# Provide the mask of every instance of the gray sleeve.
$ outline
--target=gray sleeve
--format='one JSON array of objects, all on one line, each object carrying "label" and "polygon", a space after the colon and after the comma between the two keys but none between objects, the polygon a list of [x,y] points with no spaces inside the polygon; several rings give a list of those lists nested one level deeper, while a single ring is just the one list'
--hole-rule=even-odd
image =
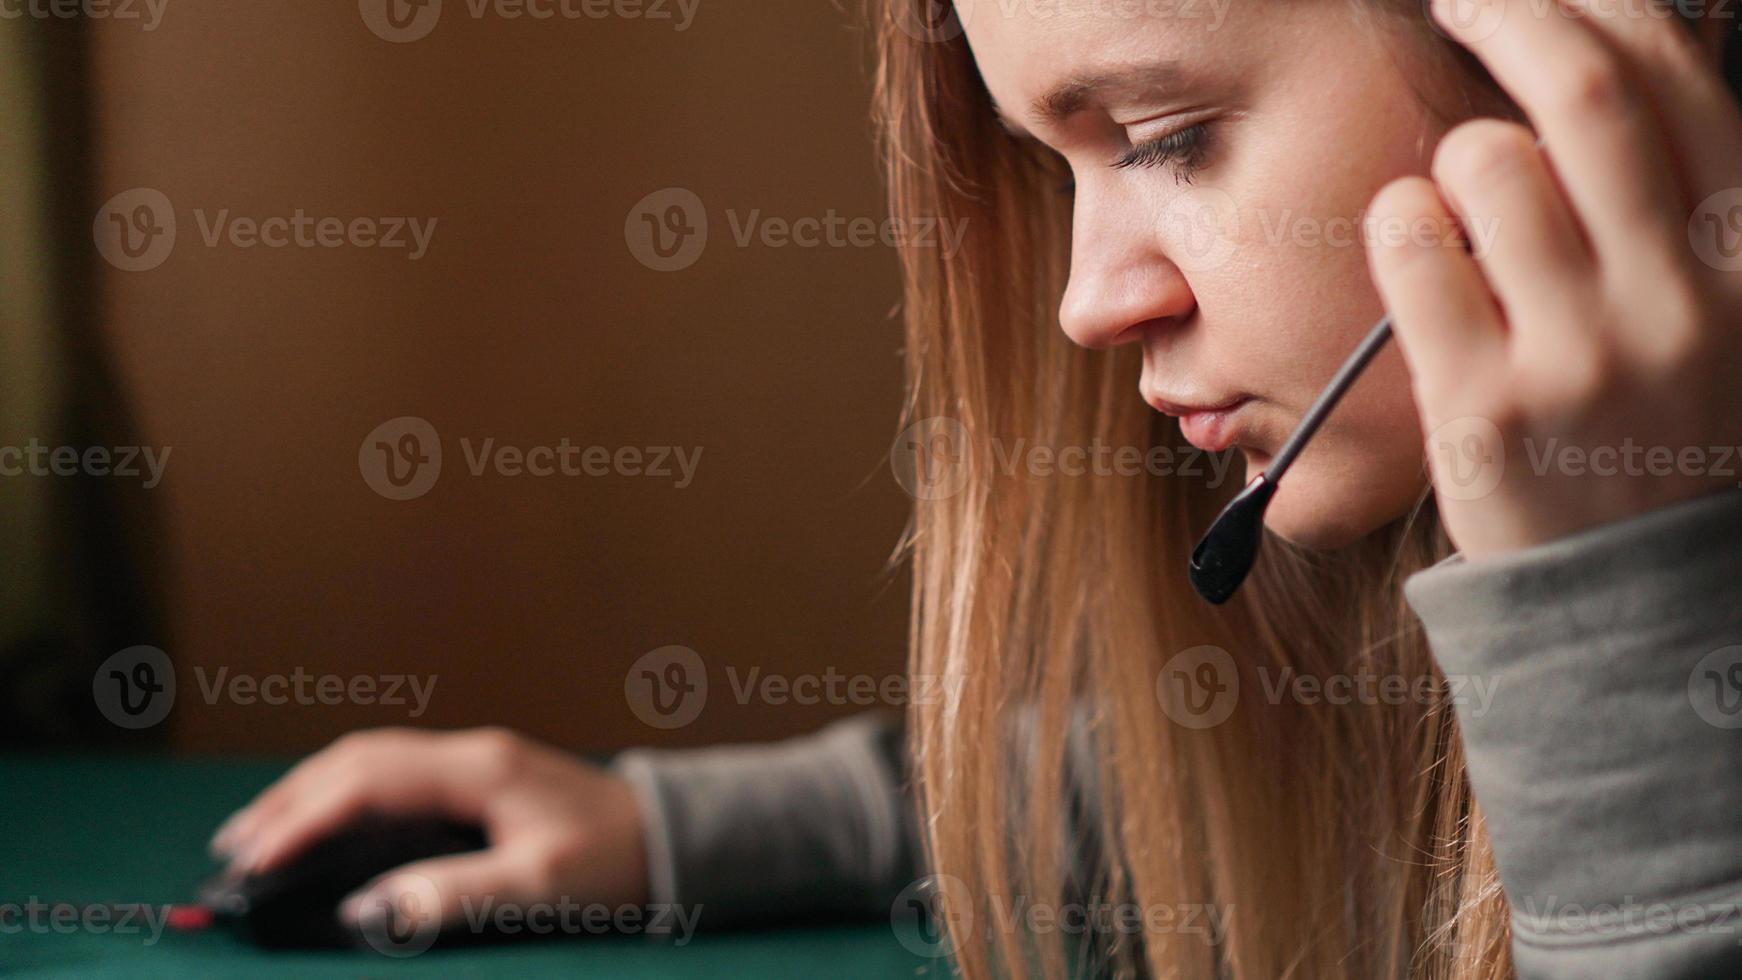
[{"label": "gray sleeve", "polygon": [[1404,590],[1455,693],[1473,790],[1483,808],[1502,883],[1511,906],[1515,965],[1523,978],[1742,976],[1742,697],[1742,492],[1724,491],[1509,555],[1467,563],[1456,557],[1411,577]]},{"label": "gray sleeve", "polygon": [[888,915],[891,901],[921,874],[917,829],[906,784],[905,751],[900,720],[876,713],[846,718],[815,733],[775,743],[682,750],[633,749],[617,757],[611,767],[633,785],[645,817],[652,903],[682,905],[708,928],[732,925],[761,925],[809,917]]},{"label": "gray sleeve", "polygon": [[[889,917],[895,899],[926,875],[900,718],[871,713],[844,719],[816,733],[771,744],[729,746],[690,750],[631,750],[617,757],[611,767],[632,784],[645,817],[651,903],[681,906],[705,927],[773,924],[808,917]],[[1082,896],[1100,887],[1099,789],[1086,716],[1078,710],[1067,733],[1065,837],[1070,894]],[[1017,751],[1033,751],[1032,712],[1018,709],[1011,717],[1011,736]]]}]

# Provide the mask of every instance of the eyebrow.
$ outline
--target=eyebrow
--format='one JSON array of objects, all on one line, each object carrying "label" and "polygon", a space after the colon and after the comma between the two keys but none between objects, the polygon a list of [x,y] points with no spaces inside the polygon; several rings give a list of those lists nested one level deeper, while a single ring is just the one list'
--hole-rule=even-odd
[{"label": "eyebrow", "polygon": [[[1030,103],[1029,114],[1035,121],[1055,126],[1113,94],[1153,88],[1178,88],[1183,86],[1186,74],[1180,62],[1171,58],[1108,67],[1073,73]],[[1004,127],[1020,137],[1029,135],[1019,121],[1011,118],[994,99],[993,107]]]}]

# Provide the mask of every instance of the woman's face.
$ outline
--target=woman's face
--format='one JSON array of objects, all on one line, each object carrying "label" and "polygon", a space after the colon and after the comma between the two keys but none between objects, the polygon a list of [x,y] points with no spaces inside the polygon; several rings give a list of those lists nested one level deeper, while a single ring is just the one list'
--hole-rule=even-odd
[{"label": "woman's face", "polygon": [[[1066,334],[1087,347],[1138,344],[1144,356],[1139,395],[1159,411],[1180,415],[1185,438],[1208,450],[1239,449],[1252,476],[1263,470],[1331,376],[1383,311],[1368,275],[1363,217],[1370,198],[1391,178],[1425,171],[1442,128],[1413,93],[1428,80],[1404,75],[1411,53],[1365,28],[1342,0],[956,0],[981,75],[1009,129],[1044,143],[1069,163],[1075,182],[1070,280],[1060,316]],[[1335,547],[1359,538],[1409,510],[1426,484],[1421,435],[1403,361],[1392,344],[1374,363],[1295,464],[1269,512],[1269,528],[1309,547]],[[1385,230],[1439,236],[1443,229]],[[1232,411],[1189,413],[1234,404]]]}]

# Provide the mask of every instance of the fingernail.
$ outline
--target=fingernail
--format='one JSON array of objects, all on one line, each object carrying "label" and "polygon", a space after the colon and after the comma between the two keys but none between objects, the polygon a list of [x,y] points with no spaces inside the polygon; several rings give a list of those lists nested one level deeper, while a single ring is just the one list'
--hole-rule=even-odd
[{"label": "fingernail", "polygon": [[386,897],[372,889],[365,889],[351,895],[342,901],[337,909],[340,922],[350,927],[362,929],[378,929],[385,923],[392,910],[391,904]]},{"label": "fingernail", "polygon": [[214,833],[208,846],[213,855],[227,855],[236,849],[238,835],[243,823],[243,817],[249,811],[245,808],[233,813],[221,823]]},{"label": "fingernail", "polygon": [[251,842],[238,850],[231,861],[231,867],[238,872],[254,872],[260,868],[265,852],[264,846],[257,842]]},{"label": "fingernail", "polygon": [[337,909],[337,915],[340,922],[346,926],[355,927],[360,925],[360,913],[367,896],[367,892],[356,892],[342,900]]}]

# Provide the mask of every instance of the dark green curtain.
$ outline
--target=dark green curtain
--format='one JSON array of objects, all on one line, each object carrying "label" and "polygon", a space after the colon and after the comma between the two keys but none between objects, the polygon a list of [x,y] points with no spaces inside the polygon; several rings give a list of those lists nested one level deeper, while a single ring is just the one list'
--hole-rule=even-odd
[{"label": "dark green curtain", "polygon": [[[25,446],[34,438],[48,445],[141,445],[99,338],[94,245],[89,232],[96,207],[91,190],[84,34],[77,20],[0,18],[0,446]],[[133,482],[99,478],[0,475],[0,737],[7,748],[163,741],[166,725],[140,733],[117,729],[98,713],[92,694],[93,674],[107,655],[142,642],[170,649],[154,584],[161,573],[150,494]]]}]

